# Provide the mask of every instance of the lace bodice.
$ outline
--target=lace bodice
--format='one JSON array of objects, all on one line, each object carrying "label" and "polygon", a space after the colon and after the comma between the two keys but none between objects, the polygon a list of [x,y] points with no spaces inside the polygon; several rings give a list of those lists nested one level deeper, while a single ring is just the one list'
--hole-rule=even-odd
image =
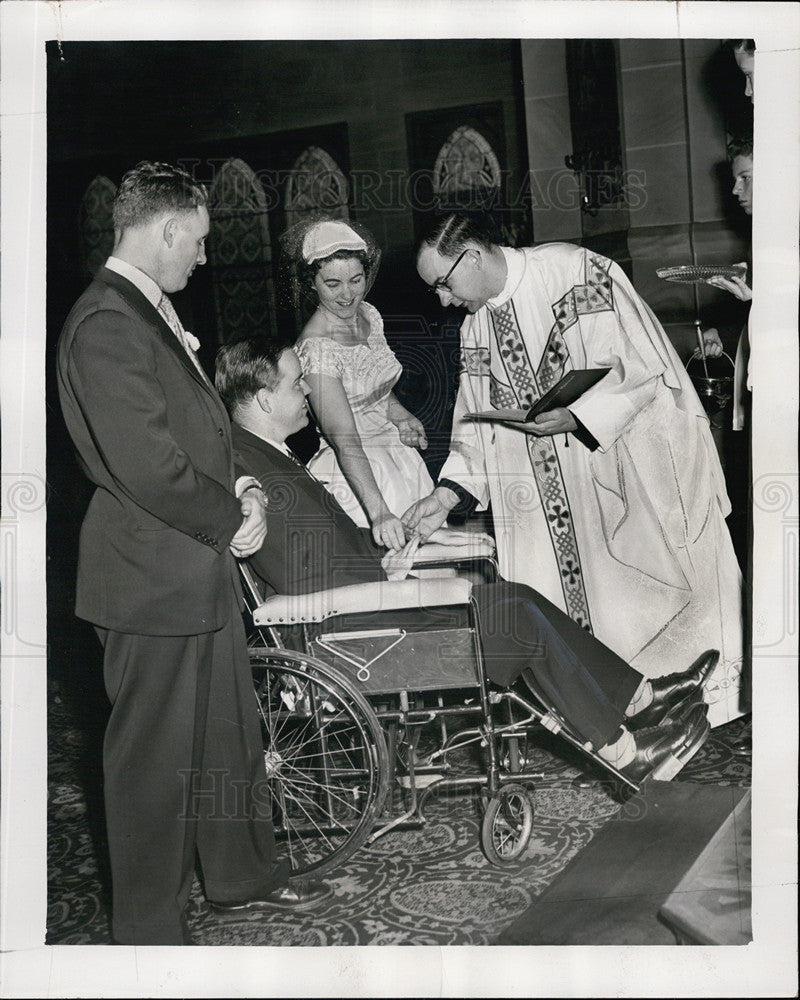
[{"label": "lace bodice", "polygon": [[354,413],[375,405],[386,398],[402,372],[401,366],[385,339],[382,320],[377,308],[364,301],[360,307],[370,322],[367,344],[343,345],[328,337],[311,337],[301,341],[295,347],[304,374],[322,374],[340,379]]},{"label": "lace bodice", "polygon": [[[369,321],[368,343],[347,346],[327,337],[309,337],[295,346],[304,374],[324,374],[340,379],[348,399],[360,440],[381,494],[390,510],[399,517],[418,499],[432,492],[433,484],[419,451],[401,443],[397,427],[389,418],[388,407],[389,394],[402,373],[402,367],[385,340],[380,312],[368,303],[362,301],[361,312]],[[339,467],[334,451],[323,436],[318,453],[308,462],[308,468],[328,489],[355,523],[363,527],[369,527],[367,515]]]}]

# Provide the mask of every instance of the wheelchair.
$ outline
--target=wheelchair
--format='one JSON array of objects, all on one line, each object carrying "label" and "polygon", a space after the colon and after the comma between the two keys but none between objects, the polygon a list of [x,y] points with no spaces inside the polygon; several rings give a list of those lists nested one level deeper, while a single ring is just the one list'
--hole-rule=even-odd
[{"label": "wheelchair", "polygon": [[[543,699],[525,672],[523,685],[499,689],[487,679],[470,591],[475,578],[488,578],[496,571],[491,547],[485,543],[460,546],[428,544],[419,548],[412,577],[398,582],[362,583],[304,595],[262,597],[259,583],[245,563],[239,563],[251,625],[248,643],[276,836],[283,844],[293,875],[329,872],[365,845],[397,828],[418,828],[426,823],[424,808],[433,794],[478,788],[484,802],[480,844],[488,860],[498,867],[518,866],[533,830],[536,774],[526,773],[523,747],[537,725],[561,736],[612,776],[619,792],[638,791],[638,787],[593,751]],[[375,612],[394,613],[423,608],[442,610],[442,624],[416,631],[401,625],[375,628],[367,617]],[[458,763],[468,748],[481,759],[478,768],[466,769]],[[452,623],[446,610],[459,608],[463,622]]]}]

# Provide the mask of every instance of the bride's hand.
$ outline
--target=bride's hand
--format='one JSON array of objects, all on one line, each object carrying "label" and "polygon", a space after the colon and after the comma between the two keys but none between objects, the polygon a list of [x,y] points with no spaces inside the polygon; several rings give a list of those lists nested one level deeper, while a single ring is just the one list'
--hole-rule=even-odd
[{"label": "bride's hand", "polygon": [[398,420],[396,424],[401,442],[405,445],[423,450],[427,448],[427,441],[424,426],[419,419],[410,414]]},{"label": "bride's hand", "polygon": [[386,513],[377,517],[372,523],[372,533],[375,543],[391,550],[398,550],[404,547],[406,543],[406,534],[401,520],[388,511]]}]

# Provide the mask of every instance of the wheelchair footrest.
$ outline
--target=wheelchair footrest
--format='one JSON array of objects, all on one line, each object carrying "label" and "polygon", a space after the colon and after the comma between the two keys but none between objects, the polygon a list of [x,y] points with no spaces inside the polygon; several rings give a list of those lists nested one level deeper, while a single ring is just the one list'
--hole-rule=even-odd
[{"label": "wheelchair footrest", "polygon": [[671,781],[682,768],[685,764],[674,755],[670,755],[653,770],[648,777],[652,780],[665,781],[663,782]]},{"label": "wheelchair footrest", "polygon": [[[415,774],[414,779],[414,786],[417,788],[424,788],[446,777],[443,773],[426,773],[424,774]],[[410,775],[402,775],[397,777],[397,783],[404,788],[409,790],[412,786]]]}]

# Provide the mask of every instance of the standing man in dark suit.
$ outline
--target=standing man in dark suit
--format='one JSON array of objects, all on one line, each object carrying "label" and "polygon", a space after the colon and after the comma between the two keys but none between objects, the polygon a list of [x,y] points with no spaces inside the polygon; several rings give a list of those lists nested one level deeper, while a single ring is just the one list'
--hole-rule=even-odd
[{"label": "standing man in dark suit", "polygon": [[[709,731],[701,688],[719,658],[715,650],[703,653],[687,671],[649,681],[540,595],[526,586],[506,582],[472,587],[481,627],[481,641],[488,674],[496,683],[511,684],[525,668],[531,671],[538,687],[581,737],[636,783],[653,773],[676,773],[702,745]],[[294,351],[256,337],[223,346],[217,354],[216,384],[232,415],[235,464],[239,473],[258,477],[267,495],[270,526],[264,546],[249,559],[255,571],[278,592],[298,594],[349,584],[386,580],[387,574],[366,529],[360,529],[349,519],[333,497],[294,457],[284,441],[308,423],[306,396],[309,391]],[[402,612],[411,628],[430,628],[429,611]]]},{"label": "standing man in dark suit", "polygon": [[75,613],[94,624],[104,648],[104,680],[112,706],[104,743],[105,800],[113,887],[113,936],[119,944],[189,944],[184,913],[198,852],[206,895],[218,909],[307,907],[330,893],[318,884],[288,885],[288,868],[277,859],[268,802],[259,790],[264,775],[261,739],[255,711],[234,557],[248,557],[261,546],[266,533],[265,500],[256,480],[234,481],[229,422],[224,406],[193,352],[194,338],[184,330],[167,296],[185,287],[195,266],[204,263],[209,221],[205,189],[183,171],[166,164],[143,162],[123,177],[114,205],[115,253],[69,313],[58,346],[58,381],[63,414],[84,470],[96,488],[81,528]]}]

